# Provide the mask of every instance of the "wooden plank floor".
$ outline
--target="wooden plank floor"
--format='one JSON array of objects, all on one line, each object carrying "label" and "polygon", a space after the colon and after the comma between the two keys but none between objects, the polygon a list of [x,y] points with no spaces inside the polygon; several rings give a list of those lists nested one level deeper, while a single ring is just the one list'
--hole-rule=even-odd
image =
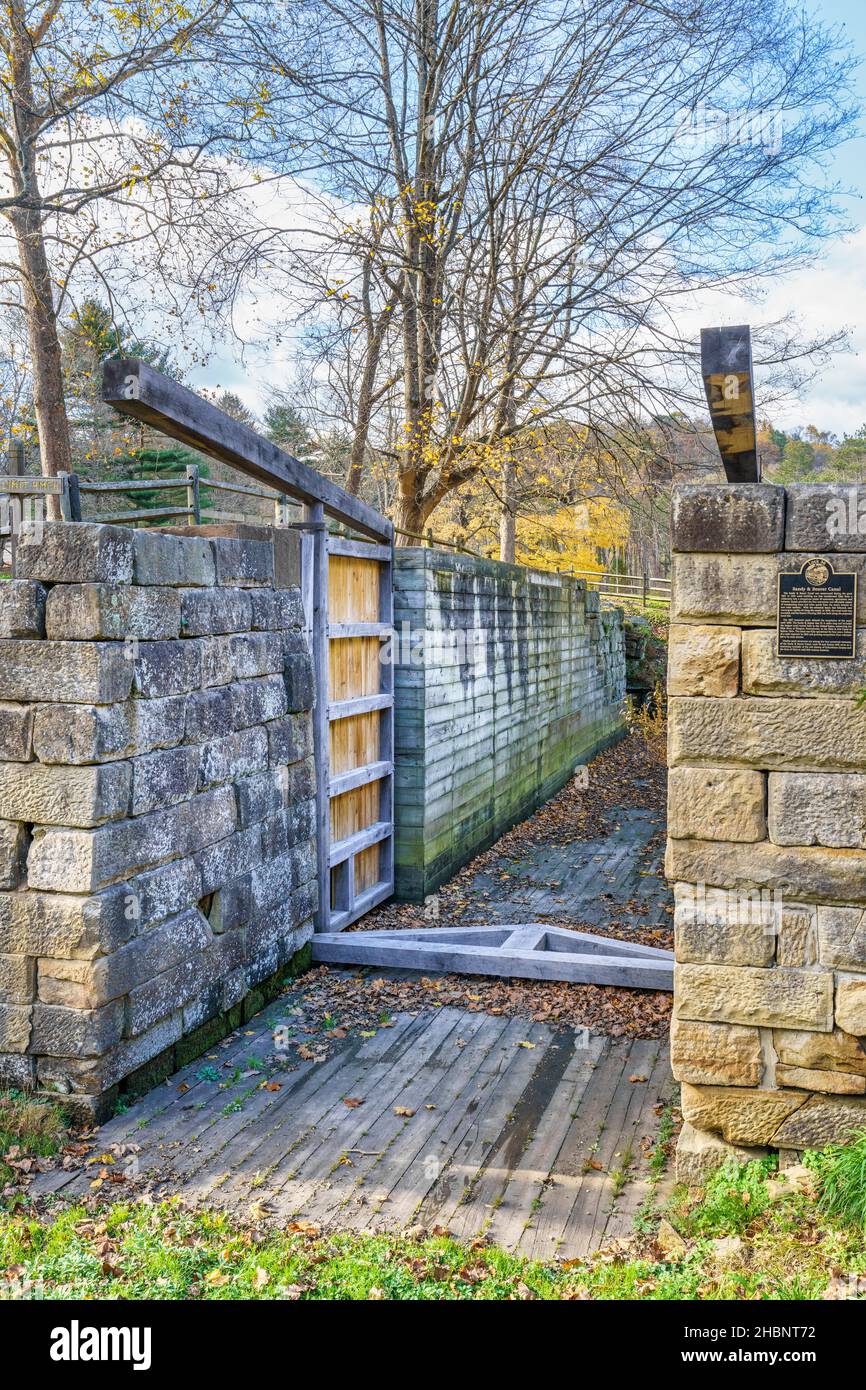
[{"label": "wooden plank floor", "polygon": [[[583,1255],[630,1229],[632,1217],[650,1190],[641,1140],[654,1134],[659,1120],[653,1108],[671,1092],[666,1043],[604,1037],[452,1008],[399,1015],[371,1037],[342,1039],[325,1062],[303,1061],[275,1050],[273,1030],[283,1022],[279,1000],[245,1028],[100,1129],[94,1152],[116,1151],[129,1176],[123,1184],[104,1183],[100,1195],[175,1195],[246,1214],[252,1207],[277,1221],[304,1220],[342,1229],[395,1230],[417,1223],[445,1226],[461,1238],[487,1234],[506,1247],[545,1260]],[[42,1174],[33,1189],[73,1197],[89,1191],[95,1168]],[[616,1202],[611,1171],[633,1158]]]}]

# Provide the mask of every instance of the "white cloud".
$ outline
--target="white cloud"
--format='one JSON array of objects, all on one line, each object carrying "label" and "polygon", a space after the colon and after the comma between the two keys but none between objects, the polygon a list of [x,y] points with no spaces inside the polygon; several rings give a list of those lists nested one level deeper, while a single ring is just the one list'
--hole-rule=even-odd
[{"label": "white cloud", "polygon": [[[866,350],[866,227],[839,241],[813,267],[798,270],[769,283],[759,306],[739,296],[707,295],[690,307],[677,324],[681,331],[697,336],[700,326],[781,320],[793,311],[806,333],[816,336],[848,330],[851,350],[837,352],[797,398],[774,406],[769,413],[777,426],[788,429],[811,424],[841,435],[855,431],[866,421],[866,382],[863,367],[863,355]],[[760,369],[756,369],[756,389],[760,395]]]}]

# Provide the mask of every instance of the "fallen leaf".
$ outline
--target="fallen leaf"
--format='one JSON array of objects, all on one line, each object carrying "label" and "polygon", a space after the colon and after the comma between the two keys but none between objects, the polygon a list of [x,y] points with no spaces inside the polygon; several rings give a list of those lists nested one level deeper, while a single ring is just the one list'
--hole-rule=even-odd
[{"label": "fallen leaf", "polygon": [[344,1097],[344,1104],[351,1109],[357,1108],[363,1104],[363,1098],[359,1097]]},{"label": "fallen leaf", "polygon": [[396,1116],[405,1117],[412,1117],[415,1113],[414,1109],[409,1108],[402,1106],[395,1106],[393,1112]]},{"label": "fallen leaf", "polygon": [[645,1083],[648,1079],[646,1075],[638,1074],[633,1074],[628,1077],[629,1083]]}]

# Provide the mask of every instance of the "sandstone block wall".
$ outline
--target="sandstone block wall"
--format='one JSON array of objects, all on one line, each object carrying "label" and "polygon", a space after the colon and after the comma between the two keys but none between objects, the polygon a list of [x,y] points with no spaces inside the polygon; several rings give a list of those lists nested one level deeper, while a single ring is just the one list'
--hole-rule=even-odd
[{"label": "sandstone block wall", "polygon": [[21,533],[14,577],[0,586],[0,1084],[60,1092],[99,1114],[145,1065],[186,1044],[186,1057],[205,1024],[239,1017],[244,1000],[295,956],[310,937],[316,903],[311,705],[312,673],[290,533],[164,533],[88,524],[48,523]]},{"label": "sandstone block wall", "polygon": [[625,685],[625,652],[622,611],[600,608],[598,593],[586,592],[583,580],[425,548],[406,548],[395,552],[394,617],[398,656],[395,673],[395,870],[397,895],[418,901],[558,790],[580,765],[622,732]]},{"label": "sandstone block wall", "polygon": [[[852,698],[866,680],[866,529],[858,531],[856,487],[755,485],[687,486],[676,492],[673,509],[673,579],[669,675],[669,836],[666,871],[674,883],[676,950],[672,1067],[682,1086],[685,1125],[678,1158],[680,1177],[691,1181],[722,1160],[729,1146],[799,1150],[846,1138],[866,1124],[866,711]],[[836,568],[859,573],[857,657],[853,661],[779,659],[776,654],[777,575],[800,567],[811,555],[829,552]]]}]

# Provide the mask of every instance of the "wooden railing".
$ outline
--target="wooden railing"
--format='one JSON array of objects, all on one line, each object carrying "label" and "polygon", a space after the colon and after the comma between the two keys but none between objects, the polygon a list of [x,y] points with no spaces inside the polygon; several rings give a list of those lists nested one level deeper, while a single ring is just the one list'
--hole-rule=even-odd
[{"label": "wooden railing", "polygon": [[644,608],[653,603],[670,606],[671,580],[667,578],[645,574],[622,574],[614,572],[601,572],[582,570],[569,571],[579,578],[584,579],[588,589],[594,589],[606,597],[633,601],[638,603]]}]

